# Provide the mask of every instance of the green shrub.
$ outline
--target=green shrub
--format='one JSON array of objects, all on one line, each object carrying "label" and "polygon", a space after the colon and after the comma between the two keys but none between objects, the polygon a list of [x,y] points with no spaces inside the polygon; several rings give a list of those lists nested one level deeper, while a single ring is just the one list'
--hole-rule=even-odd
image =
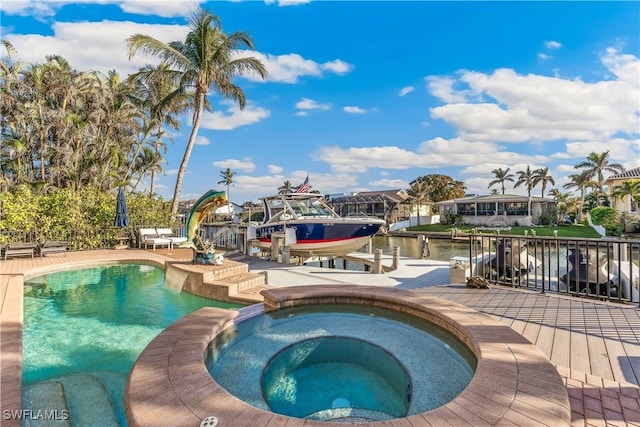
[{"label": "green shrub", "polygon": [[122,232],[133,235],[135,229],[144,226],[154,227],[159,226],[176,226],[170,219],[170,203],[158,197],[149,198],[148,194],[134,193],[127,194],[127,203],[130,219],[129,230],[116,229],[113,225],[116,207],[116,191],[108,192],[92,187],[85,187],[79,190],[61,189],[49,194],[35,194],[29,186],[21,186],[13,191],[0,193],[0,205],[2,209],[0,219],[0,239],[4,242],[21,239],[43,241],[47,239],[70,240],[73,249],[90,249],[108,247],[113,244],[117,235]]},{"label": "green shrub", "polygon": [[593,209],[589,212],[593,224],[602,226],[605,228],[607,235],[620,235],[622,231],[622,226],[620,214],[616,209],[605,206],[600,206]]}]

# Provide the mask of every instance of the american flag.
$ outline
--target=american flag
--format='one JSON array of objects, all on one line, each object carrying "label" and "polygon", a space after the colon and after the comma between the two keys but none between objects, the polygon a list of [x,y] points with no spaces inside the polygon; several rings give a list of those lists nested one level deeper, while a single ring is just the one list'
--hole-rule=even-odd
[{"label": "american flag", "polygon": [[300,186],[296,188],[295,193],[306,193],[309,191],[310,187],[309,183],[309,179],[308,174],[304,181]]}]

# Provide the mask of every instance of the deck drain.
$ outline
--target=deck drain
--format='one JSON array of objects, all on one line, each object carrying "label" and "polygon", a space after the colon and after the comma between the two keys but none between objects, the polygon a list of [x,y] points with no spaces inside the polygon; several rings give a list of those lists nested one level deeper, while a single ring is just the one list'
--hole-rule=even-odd
[{"label": "deck drain", "polygon": [[200,427],[215,427],[218,425],[218,421],[217,417],[213,416],[209,416],[202,420]]}]

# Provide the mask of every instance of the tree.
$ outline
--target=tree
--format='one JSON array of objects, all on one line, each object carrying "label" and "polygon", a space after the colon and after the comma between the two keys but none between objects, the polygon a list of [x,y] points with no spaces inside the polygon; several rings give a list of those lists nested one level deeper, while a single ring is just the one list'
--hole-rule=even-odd
[{"label": "tree", "polygon": [[582,220],[582,209],[585,203],[585,190],[596,183],[591,180],[589,174],[585,172],[576,174],[572,174],[568,177],[570,181],[563,185],[563,188],[569,189],[570,188],[575,188],[579,190],[580,194],[578,203],[578,207],[577,218],[579,222]]},{"label": "tree", "polygon": [[631,203],[631,209],[638,212],[640,205],[640,180],[630,180],[622,183],[622,184],[614,186],[612,190],[612,195],[619,198],[623,199],[627,196],[629,196]]},{"label": "tree", "polygon": [[513,187],[516,188],[523,184],[527,187],[528,200],[528,215],[531,215],[531,189],[535,186],[534,181],[535,175],[528,164],[526,170],[517,172],[518,176],[518,179]]},{"label": "tree", "polygon": [[278,190],[278,194],[287,194],[292,193],[294,187],[292,183],[288,180],[285,180],[281,186],[276,190]]},{"label": "tree", "polygon": [[235,32],[228,35],[223,32],[219,18],[207,10],[198,8],[190,20],[189,31],[184,41],[174,41],[167,44],[148,35],[138,34],[131,36],[126,40],[129,50],[129,59],[139,52],[161,57],[170,68],[160,71],[172,77],[177,88],[165,98],[170,99],[192,92],[194,96],[190,108],[193,112],[192,121],[193,125],[177,175],[171,211],[174,216],[177,212],[182,183],[201,122],[204,109],[211,112],[211,107],[206,97],[210,91],[216,92],[223,97],[235,101],[242,110],[246,104],[246,98],[242,89],[233,82],[234,77],[255,73],[264,79],[268,75],[264,66],[256,57],[237,54],[243,48],[254,50],[254,46],[250,36],[243,32]]},{"label": "tree", "polygon": [[541,191],[541,197],[544,198],[544,194],[547,184],[555,185],[555,181],[553,177],[549,173],[549,167],[544,167],[534,171],[533,184],[534,187],[541,183],[542,190]]},{"label": "tree", "polygon": [[230,186],[234,184],[234,180],[233,179],[235,174],[229,167],[223,171],[219,172],[222,179],[217,183],[226,185],[227,189],[228,209],[229,218],[231,218],[231,203],[230,192],[229,190]]},{"label": "tree", "polygon": [[590,179],[596,178],[599,194],[604,195],[603,187],[604,179],[604,172],[609,172],[615,174],[624,172],[624,168],[621,164],[613,163],[609,163],[609,151],[606,151],[600,154],[593,152],[587,156],[587,160],[579,163],[574,167],[577,169],[585,169],[584,172],[588,177]]},{"label": "tree", "polygon": [[166,151],[166,145],[163,138],[170,135],[162,129],[164,125],[178,131],[181,125],[179,119],[175,116],[187,110],[191,94],[187,93],[171,98],[167,98],[176,88],[170,76],[163,71],[170,69],[166,63],[155,66],[148,65],[142,68],[140,72],[129,77],[129,81],[133,82],[135,86],[135,101],[145,113],[142,117],[143,122],[143,136],[137,150],[142,150],[146,143],[153,147],[152,164],[147,170],[150,176],[149,197],[153,197],[156,173],[161,171],[160,163],[165,162],[162,156]]},{"label": "tree", "polygon": [[421,225],[420,220],[421,207],[424,203],[429,201],[428,192],[429,188],[422,179],[417,181],[414,181],[411,187],[407,192],[412,198],[412,204],[417,206],[417,225]]},{"label": "tree", "polygon": [[501,184],[501,188],[503,196],[505,193],[505,182],[507,181],[514,182],[514,175],[509,173],[510,168],[502,169],[503,168],[493,169],[492,172],[496,178],[488,184],[488,189],[497,184]]},{"label": "tree", "polygon": [[431,174],[419,177],[410,182],[410,186],[414,186],[417,181],[422,181],[423,185],[428,189],[425,195],[434,203],[441,201],[464,197],[466,188],[463,182],[455,180],[448,176],[440,174]]}]

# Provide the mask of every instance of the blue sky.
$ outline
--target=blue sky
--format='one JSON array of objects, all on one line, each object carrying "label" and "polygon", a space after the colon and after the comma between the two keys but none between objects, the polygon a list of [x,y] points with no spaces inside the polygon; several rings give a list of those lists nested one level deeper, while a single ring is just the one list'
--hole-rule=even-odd
[{"label": "blue sky", "polygon": [[[511,168],[511,172],[548,166],[559,189],[590,152],[610,151],[610,160],[631,169],[640,165],[640,2],[569,2],[301,1],[297,0],[188,2],[184,1],[1,1],[1,36],[11,42],[24,62],[41,64],[50,53],[62,55],[78,70],[118,71],[125,77],[153,59],[137,56],[129,61],[124,39],[139,32],[167,42],[185,39],[188,18],[199,4],[219,16],[226,32],[245,31],[251,35],[257,48],[254,54],[264,62],[270,75],[266,82],[244,77],[237,80],[248,98],[244,111],[215,96],[210,97],[215,112],[205,115],[183,184],[182,199],[197,198],[211,188],[226,189],[218,183],[221,171],[229,166],[236,174],[230,200],[239,203],[274,193],[285,180],[300,185],[308,173],[311,187],[325,193],[408,188],[409,182],[422,175],[440,173],[465,182],[469,193],[488,194],[493,168]],[[187,116],[180,131],[174,133],[166,155],[166,174],[156,179],[157,192],[170,199],[190,129]],[[526,194],[524,187],[512,189],[507,186],[507,193]]]}]

